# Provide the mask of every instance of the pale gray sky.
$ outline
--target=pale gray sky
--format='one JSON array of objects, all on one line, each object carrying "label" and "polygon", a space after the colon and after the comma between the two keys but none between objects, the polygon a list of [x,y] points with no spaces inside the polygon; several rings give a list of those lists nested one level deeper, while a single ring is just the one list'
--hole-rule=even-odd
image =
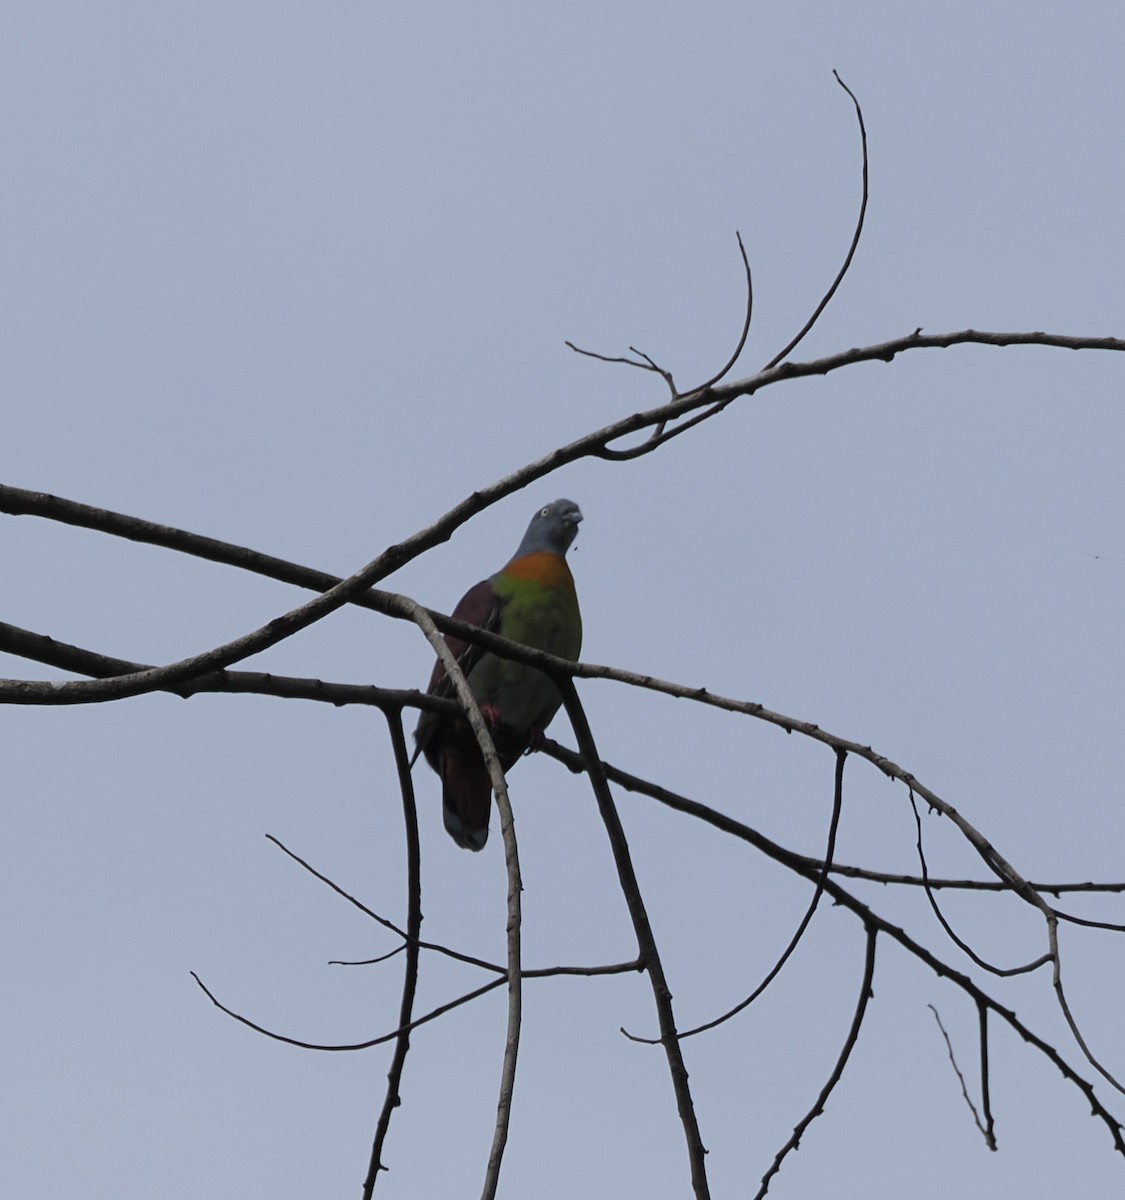
[{"label": "pale gray sky", "polygon": [[[740,229],[756,272],[755,326],[739,374],[756,369],[800,326],[841,262],[859,202],[858,132],[834,67],[862,99],[872,148],[869,225],[851,273],[798,358],[909,333],[973,327],[1125,335],[1123,10],[1119,4],[946,3],[443,5],[70,2],[7,3],[0,14],[0,301],[5,387],[0,480],[184,527],[345,574],[525,460],[663,397],[657,380],[573,356],[563,339],[613,354],[637,344],[690,384],[725,360],[741,322]],[[927,351],[767,390],[652,456],[631,464],[579,464],[497,506],[388,583],[440,608],[505,561],[537,503],[572,495],[587,515],[572,559],[587,626],[584,656],[753,699],[879,748],[940,792],[1031,878],[1121,879],[1125,559],[1121,358],[1042,349]],[[404,911],[402,825],[383,722],[376,713],[257,698],[152,696],[101,707],[5,710],[0,745],[3,947],[0,1190],[21,1199],[359,1196],[390,1053],[319,1055],[269,1042],[217,1013],[189,979],[195,969],[223,1000],[281,1033],[326,1042],[359,1041],[395,1026],[401,967],[329,968],[327,960],[384,954],[394,942],[265,842],[271,832],[388,917]],[[1125,1166],[1078,1093],[1010,1033],[994,1029],[991,1070],[1000,1152],[990,1155],[970,1122],[927,1004],[937,1005],[968,1068],[977,1016],[960,994],[883,942],[869,1018],[843,1082],[773,1184],[770,1196],[1117,1198]],[[633,978],[530,982],[503,1197],[687,1196],[687,1167],[662,1054],[619,1035],[656,1029],[646,982]],[[246,631],[300,602],[292,588],[32,518],[4,519],[1,619],[121,657],[165,663]],[[864,937],[855,919],[828,907],[772,991],[734,1023],[685,1044],[716,1197],[748,1196],[834,1064],[860,981]],[[754,987],[799,921],[809,889],[742,847],[627,795],[620,804],[683,1024],[710,1018]],[[830,808],[833,755],[776,731],[600,682],[581,686],[606,758],[725,809],[799,851],[820,851]],[[416,1035],[377,1195],[455,1197],[478,1194],[493,1120],[506,1013],[498,992]],[[513,771],[529,965],[629,958],[633,939],[589,789],[551,762],[532,758]],[[502,958],[505,880],[498,836],[479,857],[459,851],[442,833],[437,778],[419,768],[426,936]],[[417,633],[362,612],[343,612],[257,660],[262,669],[398,687],[425,683],[431,655]],[[1076,1015],[1111,1070],[1125,1074],[1125,942],[1067,929],[1063,956]],[[851,762],[838,857],[887,869],[913,869],[913,827],[904,791]],[[1042,952],[1042,926],[1016,900],[953,898],[947,909],[982,952],[1010,964]],[[1078,1065],[1043,973],[991,989]],[[965,971],[920,897],[858,889]],[[945,822],[927,820],[930,869],[948,875],[980,870]],[[424,959],[420,1010],[476,985],[476,974]],[[1120,900],[1069,906],[1125,921]],[[5,656],[5,676],[56,674]]]}]

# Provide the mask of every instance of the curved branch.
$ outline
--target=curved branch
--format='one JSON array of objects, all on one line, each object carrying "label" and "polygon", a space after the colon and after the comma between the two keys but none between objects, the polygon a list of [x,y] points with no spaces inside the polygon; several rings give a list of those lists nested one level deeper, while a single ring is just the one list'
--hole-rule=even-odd
[{"label": "curved branch", "polygon": [[[790,941],[777,961],[758,986],[744,999],[728,1011],[716,1018],[679,1034],[682,1039],[707,1031],[718,1026],[744,1010],[764,992],[780,972],[800,941],[818,907],[824,888],[824,880],[831,869],[837,832],[842,806],[842,785],[844,764],[847,756],[845,751],[838,750],[835,778],[833,805],[825,857],[810,904]],[[639,1037],[626,1033],[630,1040],[657,1045],[657,1040]]]},{"label": "curved branch", "polygon": [[916,848],[922,873],[922,880],[930,906],[942,928],[952,942],[978,966],[992,974],[1002,977],[1008,977],[1032,972],[1052,961],[1051,953],[1046,953],[1027,963],[1012,968],[1001,968],[987,961],[956,933],[942,911],[929,884],[928,869],[923,848],[922,823],[912,788],[908,794],[916,826]]},{"label": "curved branch", "polygon": [[699,392],[707,391],[724,379],[735,366],[745,347],[752,321],[753,307],[753,284],[752,273],[748,258],[740,232],[736,230],[736,238],[743,265],[747,295],[743,326],[735,348],[725,365],[707,381],[693,390]]},{"label": "curved branch", "polygon": [[507,903],[508,914],[506,930],[507,940],[508,1016],[495,1128],[482,1191],[482,1200],[494,1200],[509,1128],[522,1016],[521,911],[522,886],[513,816],[503,771],[490,733],[460,664],[428,614],[412,601],[402,597],[407,607],[407,614],[415,621],[442,663],[476,739],[489,774],[500,817],[508,882]]},{"label": "curved branch", "polygon": [[418,976],[421,920],[420,847],[417,815],[407,748],[400,713],[387,713],[387,722],[393,749],[403,806],[407,859],[407,935],[402,998],[400,1007],[399,1026],[402,1031],[396,1040],[395,1050],[388,1073],[388,1083],[383,1105],[376,1126],[369,1166],[362,1193],[364,1200],[369,1200],[374,1191],[377,1173],[385,1168],[382,1163],[382,1152],[393,1111],[401,1102],[399,1090],[406,1057],[410,1043],[409,1031]]},{"label": "curved branch", "polygon": [[1125,1094],[1125,1087],[1099,1060],[1090,1049],[1072,1013],[1063,988],[1061,960],[1057,940],[1057,923],[1052,922],[1050,926],[1052,937],[1052,953],[1054,965],[1053,984],[1059,1006],[1072,1035],[1086,1059],[1102,1076],[1114,1088],[1120,1093]]},{"label": "curved branch", "polygon": [[869,196],[869,171],[867,138],[863,114],[857,98],[834,69],[833,74],[837,81],[853,102],[860,131],[862,154],[862,200],[852,240],[843,264],[831,285],[806,323],[793,339],[765,365],[767,370],[782,362],[803,339],[812,328],[834,295],[850,267],[862,233]]},{"label": "curved branch", "polygon": [[266,1037],[298,1048],[326,1052],[354,1052],[369,1049],[397,1039],[444,1014],[501,986],[506,981],[504,976],[497,977],[475,989],[437,1007],[426,1014],[385,1034],[361,1042],[342,1044],[325,1044],[308,1042],[272,1031],[248,1018],[220,1002],[195,971],[190,971],[191,976],[213,1005],[226,1015]]}]

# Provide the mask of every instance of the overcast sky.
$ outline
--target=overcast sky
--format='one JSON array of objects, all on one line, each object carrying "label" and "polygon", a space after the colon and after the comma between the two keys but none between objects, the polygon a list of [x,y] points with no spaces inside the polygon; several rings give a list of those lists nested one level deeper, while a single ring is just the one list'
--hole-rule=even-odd
[{"label": "overcast sky", "polygon": [[[638,345],[689,387],[725,361],[742,321],[741,230],[755,271],[755,324],[737,376],[754,372],[799,328],[841,263],[859,206],[859,134],[835,67],[864,104],[872,158],[868,227],[849,277],[796,358],[809,358],[911,332],[975,328],[1125,336],[1123,6],[1113,3],[488,4],[7,2],[0,9],[0,319],[4,350],[0,481],[158,520],[346,575],[480,487],[577,436],[663,398],[659,379],[575,356],[563,339],[613,355]],[[568,495],[586,515],[572,560],[587,629],[583,656],[757,701],[877,747],[958,807],[1030,879],[1124,878],[1125,564],[1122,357],[1104,353],[973,347],[926,351],[770,388],[643,460],[575,465],[490,509],[387,584],[445,610],[511,554],[535,506]],[[395,1028],[402,965],[328,966],[387,953],[396,942],[266,842],[271,833],[383,915],[403,919],[403,826],[384,723],[376,711],[255,697],[145,697],[104,706],[5,709],[1,737],[0,1191],[19,1198],[359,1197],[390,1053],[318,1054],[271,1042],[217,1012],[189,977],[269,1029],[313,1042],[355,1043]],[[991,1065],[999,1154],[976,1133],[928,1005],[939,1008],[976,1096],[973,1007],[884,939],[868,1019],[842,1083],[771,1186],[771,1196],[1118,1198],[1125,1166],[1084,1100],[1042,1057],[994,1023]],[[688,1168],[662,1053],[620,1035],[656,1031],[647,981],[633,977],[526,982],[524,1033],[502,1197],[686,1197]],[[196,560],[27,517],[1,519],[2,620],[130,660],[167,663],[253,629],[308,594]],[[865,937],[855,918],[827,904],[775,987],[736,1021],[684,1044],[716,1198],[749,1195],[836,1062],[860,984]],[[754,988],[800,921],[810,889],[750,850],[636,796],[618,797],[682,1024],[708,1020]],[[581,685],[604,758],[721,808],[800,852],[820,853],[830,812],[833,754],[774,728],[601,682]],[[589,786],[542,756],[518,763],[510,780],[524,875],[524,961],[531,966],[628,960],[636,946]],[[491,1137],[506,1017],[500,990],[415,1035],[377,1193],[389,1199],[478,1195]],[[482,855],[461,852],[442,832],[437,778],[419,765],[425,935],[473,954],[503,958],[506,884],[498,829]],[[251,668],[402,688],[425,684],[432,655],[416,630],[352,609],[252,660]],[[1125,1076],[1125,941],[1069,928],[1062,952],[1074,1014],[1110,1070]],[[906,790],[851,760],[837,857],[883,870],[916,870]],[[1043,923],[1014,898],[955,896],[945,903],[962,936],[1006,966],[1043,953]],[[1014,982],[976,976],[1091,1079],[1039,972]],[[853,886],[960,970],[971,970],[917,895]],[[947,821],[925,819],[933,873],[982,875]],[[419,1012],[477,985],[476,972],[423,958]],[[1077,897],[1068,908],[1125,922],[1122,900]],[[0,655],[3,675],[52,679],[60,672]],[[1125,1096],[1098,1082],[1109,1109],[1125,1116]]]}]

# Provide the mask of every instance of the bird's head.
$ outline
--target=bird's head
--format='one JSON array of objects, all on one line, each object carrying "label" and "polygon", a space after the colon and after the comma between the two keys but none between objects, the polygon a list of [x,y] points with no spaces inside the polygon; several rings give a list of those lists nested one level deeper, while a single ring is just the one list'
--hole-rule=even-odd
[{"label": "bird's head", "polygon": [[579,522],[584,518],[576,502],[566,499],[559,499],[541,507],[533,517],[514,557],[537,552],[551,552],[564,555],[576,536]]}]

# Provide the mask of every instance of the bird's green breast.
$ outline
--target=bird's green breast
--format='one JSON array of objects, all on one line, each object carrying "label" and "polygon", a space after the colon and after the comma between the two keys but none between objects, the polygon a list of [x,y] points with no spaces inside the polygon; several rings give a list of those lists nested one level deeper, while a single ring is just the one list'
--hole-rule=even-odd
[{"label": "bird's green breast", "polygon": [[[580,654],[582,635],[581,617],[570,571],[561,555],[530,555],[494,575],[489,582],[504,604],[497,632],[507,638],[560,657],[576,660]],[[486,653],[470,674],[470,686],[479,701],[496,707],[504,724],[522,732],[544,729],[562,702],[552,681],[536,669]],[[527,562],[539,558],[554,560],[550,563]]]}]

